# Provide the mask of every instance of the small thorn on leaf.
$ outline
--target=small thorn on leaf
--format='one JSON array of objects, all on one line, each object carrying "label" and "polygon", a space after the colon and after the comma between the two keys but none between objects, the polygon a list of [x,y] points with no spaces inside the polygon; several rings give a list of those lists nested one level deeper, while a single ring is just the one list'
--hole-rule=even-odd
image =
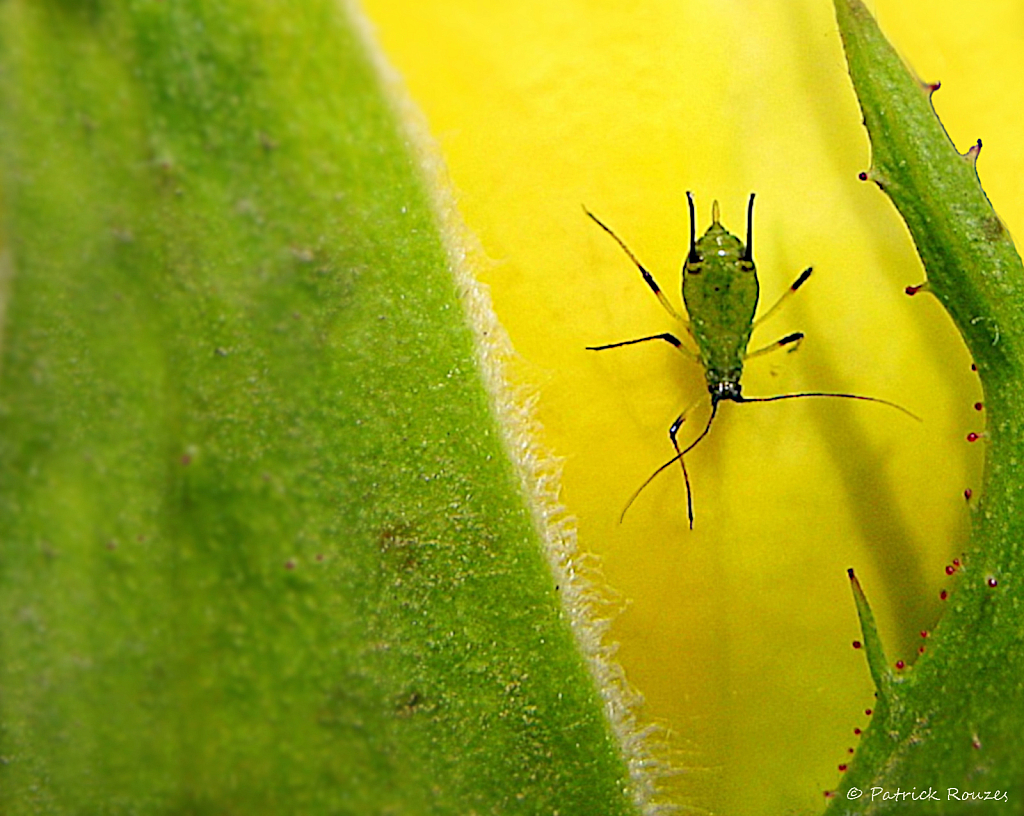
[{"label": "small thorn on leaf", "polygon": [[880,703],[888,703],[891,693],[892,675],[869,603],[852,568],[847,570],[863,635],[862,641],[868,662],[870,672],[876,688],[876,696],[880,696]]},{"label": "small thorn on leaf", "polygon": [[982,147],[982,142],[979,138],[976,143],[963,155],[964,159],[968,161],[972,164],[976,164],[977,159]]},{"label": "small thorn on leaf", "polygon": [[872,181],[880,190],[885,191],[889,181],[879,173],[874,166],[865,171],[858,172],[858,178],[862,181]]}]

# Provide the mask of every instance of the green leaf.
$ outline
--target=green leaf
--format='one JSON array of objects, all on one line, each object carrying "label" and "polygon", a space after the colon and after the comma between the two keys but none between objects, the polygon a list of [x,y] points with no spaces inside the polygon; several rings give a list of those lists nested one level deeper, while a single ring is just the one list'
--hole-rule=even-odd
[{"label": "green leaf", "polygon": [[4,813],[625,814],[635,812],[633,784],[600,695],[571,630],[535,521],[482,382],[475,343],[421,174],[341,4],[319,0],[304,3],[11,1],[0,6],[0,182],[3,198],[4,316],[0,381],[0,808]]},{"label": "green leaf", "polygon": [[[907,812],[911,800],[898,793],[936,791],[935,799],[917,799],[909,813],[1001,812],[1019,808],[1024,792],[1020,758],[1024,753],[1024,675],[1024,515],[1019,506],[1024,480],[1024,272],[1010,237],[983,192],[974,165],[981,142],[963,155],[957,152],[931,107],[933,87],[921,83],[908,71],[860,0],[834,0],[852,79],[872,144],[872,166],[865,175],[889,195],[907,225],[927,272],[927,290],[936,296],[951,315],[975,359],[985,393],[987,453],[983,490],[974,507],[971,546],[962,564],[945,613],[923,656],[888,688],[871,665],[883,701],[828,812],[836,813]],[[971,797],[987,794],[1003,800],[986,806]],[[857,599],[863,620],[867,602]]]}]

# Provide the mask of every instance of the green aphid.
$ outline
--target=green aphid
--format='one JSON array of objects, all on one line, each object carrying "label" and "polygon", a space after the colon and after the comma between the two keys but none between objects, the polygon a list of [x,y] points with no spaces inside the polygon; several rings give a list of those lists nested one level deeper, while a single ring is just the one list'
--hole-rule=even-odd
[{"label": "green aphid", "polygon": [[830,397],[863,400],[888,405],[917,418],[900,406],[882,399],[836,392],[808,392],[751,398],[743,397],[740,382],[745,361],[784,347],[794,350],[805,335],[798,331],[752,352],[747,351],[752,332],[777,310],[811,276],[812,268],[806,268],[771,308],[755,320],[759,294],[759,284],[753,257],[752,223],[754,194],[749,199],[746,244],[727,231],[720,223],[718,201],[713,202],[711,226],[698,241],[695,236],[695,212],[692,194],[688,192],[690,223],[690,247],[682,272],[682,294],[689,321],[676,311],[651,275],[615,233],[584,207],[586,214],[611,236],[632,260],[664,308],[683,325],[697,350],[690,349],[675,335],[668,332],[587,349],[598,351],[654,340],[666,341],[703,366],[712,411],[703,430],[685,449],[679,448],[678,434],[689,413],[703,402],[702,398],[682,412],[668,430],[676,455],[656,470],[629,499],[620,520],[640,493],[656,476],[675,462],[680,461],[687,490],[687,510],[691,530],[694,518],[690,482],[684,458],[708,433],[721,401],[728,400],[738,403],[766,402],[805,397]]}]

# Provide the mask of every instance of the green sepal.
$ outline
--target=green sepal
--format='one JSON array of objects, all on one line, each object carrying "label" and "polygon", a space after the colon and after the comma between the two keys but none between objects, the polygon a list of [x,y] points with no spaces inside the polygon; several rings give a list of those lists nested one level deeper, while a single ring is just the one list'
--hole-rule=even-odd
[{"label": "green sepal", "polygon": [[[953,581],[945,613],[913,671],[898,688],[899,707],[892,707],[886,722],[871,725],[830,806],[829,813],[915,812],[920,813],[988,812],[985,800],[963,799],[963,791],[1005,795],[1013,809],[1024,799],[1024,774],[1019,761],[1024,752],[1024,655],[1019,634],[1024,628],[1024,516],[1018,507],[1024,480],[1024,271],[1011,239],[981,188],[975,165],[978,145],[962,154],[956,150],[930,105],[934,87],[922,83],[906,68],[860,0],[834,0],[851,76],[872,145],[872,167],[864,175],[889,195],[910,231],[927,274],[928,288],[947,309],[973,355],[984,388],[987,419],[987,457],[980,499],[974,503],[971,545]],[[934,787],[941,795],[936,799],[886,799],[867,795],[873,787],[892,794]],[[991,813],[1008,806],[989,798]]]}]

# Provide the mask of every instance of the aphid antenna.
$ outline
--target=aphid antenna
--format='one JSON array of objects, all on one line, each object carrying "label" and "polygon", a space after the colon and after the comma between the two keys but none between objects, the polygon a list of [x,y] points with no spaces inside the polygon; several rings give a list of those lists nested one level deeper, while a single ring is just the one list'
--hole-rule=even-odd
[{"label": "aphid antenna", "polygon": [[919,422],[923,422],[922,418],[897,403],[882,399],[861,395],[837,392],[800,392],[798,393],[787,394],[765,397],[733,397],[733,401],[740,403],[750,403],[771,402],[799,398],[820,397],[839,398],[873,402],[893,408]]},{"label": "aphid antenna", "polygon": [[[661,473],[678,461],[682,461],[684,456],[688,453],[707,435],[717,412],[718,400],[713,400],[711,413],[705,427],[695,440],[683,450],[656,469],[631,496],[620,514],[619,523],[623,522],[626,513],[643,490]],[[691,487],[684,468],[687,493],[687,506],[689,526],[692,531],[694,518]]]},{"label": "aphid antenna", "polygon": [[[627,512],[643,490],[659,475],[694,449],[708,434],[717,413],[718,404],[725,399],[741,404],[770,402],[800,398],[816,398],[823,397],[849,399],[872,402],[893,408],[919,422],[923,421],[920,417],[897,403],[879,398],[838,392],[802,392],[765,397],[753,397],[735,396],[711,398],[712,409],[708,420],[700,434],[681,452],[664,463],[651,474],[630,497],[620,515],[619,521],[621,525]],[[687,477],[686,482],[688,519],[692,530],[694,517],[691,488]]]},{"label": "aphid antenna", "polygon": [[[661,473],[678,461],[682,460],[683,452],[673,457],[662,465],[651,474],[630,497],[624,507],[620,515],[619,524],[623,523],[625,515],[643,490]],[[692,530],[693,517],[692,502],[689,484],[687,479],[687,505],[689,522]]]}]

